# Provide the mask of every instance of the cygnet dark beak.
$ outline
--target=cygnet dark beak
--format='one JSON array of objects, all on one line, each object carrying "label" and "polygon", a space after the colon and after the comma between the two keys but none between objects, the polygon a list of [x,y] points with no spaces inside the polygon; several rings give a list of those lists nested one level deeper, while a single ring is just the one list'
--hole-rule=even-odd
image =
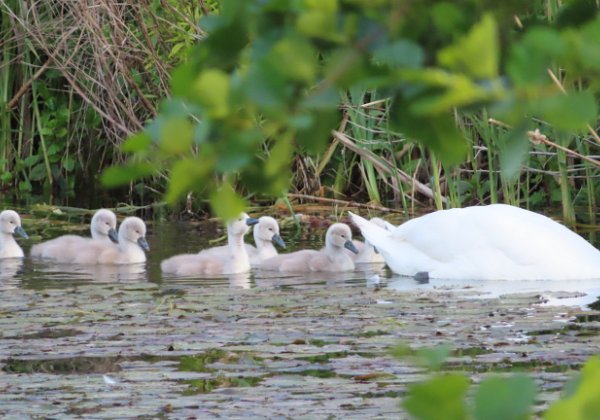
[{"label": "cygnet dark beak", "polygon": [[359,253],[358,249],[355,246],[352,241],[349,240],[345,242],[344,247],[354,253],[357,254]]},{"label": "cygnet dark beak", "polygon": [[259,224],[259,220],[255,218],[250,217],[246,219],[246,223],[248,226],[252,226],[257,224],[258,222]]},{"label": "cygnet dark beak", "polygon": [[14,231],[14,234],[17,234],[21,236],[26,239],[29,239],[29,237],[27,233],[25,231],[21,226],[17,226]]},{"label": "cygnet dark beak", "polygon": [[279,234],[275,234],[272,238],[272,242],[277,245],[283,248],[286,248],[286,245],[284,241]]},{"label": "cygnet dark beak", "polygon": [[140,237],[137,241],[138,245],[144,250],[149,252],[150,248],[145,237]]},{"label": "cygnet dark beak", "polygon": [[373,247],[375,253],[378,254],[379,254],[379,252],[377,248],[375,247]]},{"label": "cygnet dark beak", "polygon": [[108,232],[108,236],[110,240],[114,243],[118,243],[119,242],[118,238],[118,234],[116,230],[113,228],[111,228]]}]

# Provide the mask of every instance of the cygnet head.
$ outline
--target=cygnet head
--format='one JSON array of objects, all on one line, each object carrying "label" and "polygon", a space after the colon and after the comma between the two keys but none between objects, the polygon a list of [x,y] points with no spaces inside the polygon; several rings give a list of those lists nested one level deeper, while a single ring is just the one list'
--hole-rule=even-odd
[{"label": "cygnet head", "polygon": [[227,227],[228,233],[236,236],[240,235],[242,236],[248,233],[250,229],[250,227],[258,223],[258,219],[253,218],[249,217],[247,213],[241,213],[236,219],[231,220],[227,223]]},{"label": "cygnet head", "polygon": [[116,230],[117,220],[116,215],[112,211],[105,209],[99,209],[94,215],[91,221],[91,234],[94,239],[102,239],[107,236],[113,243],[118,243],[118,235]]},{"label": "cygnet head", "polygon": [[254,228],[254,236],[255,242],[261,241],[267,241],[271,242],[285,249],[286,245],[280,235],[279,226],[277,222],[274,218],[267,216],[263,216],[258,219],[258,223]]},{"label": "cygnet head", "polygon": [[143,220],[137,217],[128,217],[120,224],[118,236],[120,244],[135,243],[140,246],[143,250],[147,251],[149,250],[149,246],[145,238],[146,232],[146,226]]},{"label": "cygnet head", "polygon": [[28,235],[21,226],[21,220],[19,214],[12,210],[5,210],[0,213],[0,232],[12,235],[17,234],[27,239]]},{"label": "cygnet head", "polygon": [[352,241],[352,234],[349,226],[343,223],[335,223],[328,228],[326,235],[326,245],[330,245],[338,247],[344,247],[348,249],[358,255],[358,251]]},{"label": "cygnet head", "polygon": [[380,228],[387,229],[387,222],[384,220],[378,217],[374,217],[370,219],[370,222],[380,227]]}]

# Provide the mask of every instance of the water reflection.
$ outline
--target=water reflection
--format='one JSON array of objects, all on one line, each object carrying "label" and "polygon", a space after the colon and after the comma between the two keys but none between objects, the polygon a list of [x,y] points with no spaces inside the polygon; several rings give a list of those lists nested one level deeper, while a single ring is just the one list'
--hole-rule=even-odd
[{"label": "water reflection", "polygon": [[11,284],[20,273],[23,266],[23,258],[9,258],[7,259],[0,259],[0,281],[7,285]]},{"label": "water reflection", "polygon": [[462,280],[430,279],[425,282],[410,277],[393,275],[388,281],[388,287],[394,290],[403,291],[425,290],[452,291],[464,294],[465,298],[494,298],[504,295],[520,293],[533,293],[540,294],[540,304],[545,305],[568,305],[585,306],[597,300],[600,295],[600,279],[562,281],[556,280],[493,281]]},{"label": "water reflection", "polygon": [[163,283],[169,285],[192,286],[204,287],[217,286],[235,288],[248,289],[252,287],[254,283],[250,272],[243,273],[215,276],[198,277],[196,276],[178,276],[166,274],[162,274]]},{"label": "water reflection", "polygon": [[145,264],[111,265],[95,265],[57,264],[50,261],[41,260],[43,261],[34,261],[30,263],[31,274],[23,277],[23,286],[37,289],[46,288],[67,287],[89,283],[134,283],[147,280],[147,273]]}]

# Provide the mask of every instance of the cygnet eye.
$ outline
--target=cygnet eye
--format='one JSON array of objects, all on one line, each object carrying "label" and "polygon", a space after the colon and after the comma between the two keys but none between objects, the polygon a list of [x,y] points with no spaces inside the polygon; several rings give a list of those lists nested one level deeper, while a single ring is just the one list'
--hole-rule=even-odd
[{"label": "cygnet eye", "polygon": [[140,234],[140,231],[139,230],[135,230],[136,235],[137,234]]},{"label": "cygnet eye", "polygon": [[269,231],[273,231],[273,228],[271,227],[268,228]]},{"label": "cygnet eye", "polygon": [[14,224],[16,223],[12,220],[10,220],[9,222],[10,224]]}]

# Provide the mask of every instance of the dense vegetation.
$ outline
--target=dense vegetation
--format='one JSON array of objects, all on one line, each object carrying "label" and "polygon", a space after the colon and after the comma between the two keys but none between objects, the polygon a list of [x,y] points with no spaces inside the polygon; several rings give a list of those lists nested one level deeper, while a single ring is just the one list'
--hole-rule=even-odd
[{"label": "dense vegetation", "polygon": [[587,222],[594,222],[598,191],[600,139],[596,131],[599,60],[596,45],[600,29],[595,1],[494,2],[477,0],[455,2],[383,0],[368,2],[345,0],[210,1],[154,0],[132,4],[105,0],[94,2],[29,2],[10,0],[2,3],[2,51],[0,115],[0,180],[3,190],[17,193],[82,191],[84,186],[97,187],[99,173],[112,165],[117,165],[105,173],[104,183],[123,189],[110,192],[112,198],[138,203],[164,199],[180,204],[190,191],[198,197],[210,197],[215,211],[223,215],[237,211],[247,199],[285,197],[287,191],[308,195],[378,203],[405,208],[507,202],[533,208],[561,205],[566,222],[574,223],[576,213]]}]

